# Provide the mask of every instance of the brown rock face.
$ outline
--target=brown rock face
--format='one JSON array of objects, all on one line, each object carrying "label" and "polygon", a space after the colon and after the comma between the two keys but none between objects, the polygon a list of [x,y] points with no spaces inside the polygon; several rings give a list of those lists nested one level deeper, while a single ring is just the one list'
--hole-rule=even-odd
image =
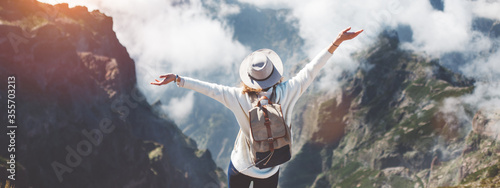
[{"label": "brown rock face", "polygon": [[[9,160],[10,153],[5,149],[0,150],[0,185],[14,184],[20,187],[220,187],[221,170],[216,168],[209,152],[199,151],[193,141],[185,136],[173,122],[160,118],[156,110],[147,103],[143,95],[136,87],[136,79],[134,62],[129,56],[124,46],[120,44],[112,28],[112,19],[98,11],[90,12],[84,7],[68,8],[67,3],[53,6],[30,0],[0,1],[0,86],[0,104],[2,111],[7,109],[7,77],[15,76],[16,126],[16,181],[7,179],[5,160]],[[0,137],[2,145],[9,142],[6,126],[2,126]],[[7,123],[7,116],[1,115],[0,120]]]},{"label": "brown rock face", "polygon": [[483,135],[485,135],[498,140],[498,139],[500,135],[500,109],[497,109],[493,110],[479,110],[475,115],[473,119],[472,126],[474,132]]}]

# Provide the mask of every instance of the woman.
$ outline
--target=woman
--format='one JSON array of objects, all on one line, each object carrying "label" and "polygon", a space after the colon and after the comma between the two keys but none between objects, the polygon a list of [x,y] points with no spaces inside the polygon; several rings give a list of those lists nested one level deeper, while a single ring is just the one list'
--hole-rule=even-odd
[{"label": "woman", "polygon": [[274,97],[273,101],[281,105],[282,110],[286,125],[290,126],[293,108],[298,99],[311,83],[333,53],[342,42],[348,40],[353,39],[363,31],[362,29],[356,32],[348,32],[351,28],[349,27],[338,34],[334,42],[321,52],[294,77],[287,81],[282,82],[283,66],[279,57],[274,51],[267,49],[258,50],[247,56],[240,66],[240,77],[243,83],[241,88],[223,86],[211,83],[201,81],[187,77],[181,77],[173,73],[165,74],[160,76],[163,80],[150,83],[158,86],[167,84],[173,81],[177,83],[177,86],[194,90],[210,97],[222,103],[233,112],[240,126],[240,130],[236,139],[234,147],[231,154],[231,160],[228,171],[228,183],[230,188],[238,188],[243,187],[248,188],[253,180],[255,188],[272,187],[277,187],[278,183],[279,169],[279,165],[273,167],[261,169],[255,167],[250,157],[249,147],[245,140],[250,136],[248,111],[253,107],[250,95],[266,96],[271,99],[271,95],[274,91]]}]

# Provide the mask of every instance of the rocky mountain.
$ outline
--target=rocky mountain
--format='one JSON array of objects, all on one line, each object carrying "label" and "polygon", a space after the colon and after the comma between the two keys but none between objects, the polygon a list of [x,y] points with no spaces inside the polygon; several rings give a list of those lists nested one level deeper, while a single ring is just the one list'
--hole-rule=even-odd
[{"label": "rocky mountain", "polygon": [[[224,187],[225,175],[219,167],[226,167],[238,128],[231,112],[215,101],[194,93],[196,107],[183,124],[176,125],[158,108],[161,104],[149,105],[137,87],[134,62],[118,40],[112,28],[113,20],[99,11],[90,12],[84,7],[69,8],[64,4],[53,6],[30,0],[5,0],[0,2],[0,107],[7,111],[8,77],[15,77],[16,134],[13,140],[8,133],[12,129],[2,125],[1,144],[5,147],[14,140],[16,151],[0,150],[0,187],[111,187]],[[457,53],[444,54],[439,60],[401,48],[402,43],[412,40],[411,26],[399,26],[393,31],[389,29],[381,34],[373,46],[352,56],[362,64],[354,74],[345,73],[341,79],[342,87],[335,93],[315,90],[314,84],[299,101],[294,110],[294,158],[281,169],[280,187],[468,187],[491,187],[500,184],[498,135],[499,111],[494,109],[476,109],[466,106],[463,113],[470,121],[444,111],[446,99],[470,95],[476,87],[475,80],[462,76],[454,65],[468,60]],[[226,2],[238,4],[240,12],[227,18],[229,25],[234,28],[234,39],[253,50],[265,47],[275,49],[283,58],[292,77],[307,61],[300,47],[304,45],[288,9],[261,9],[233,0]],[[500,36],[500,21],[476,17],[471,29],[493,38]],[[219,76],[205,80],[225,84],[234,82],[226,77],[237,78],[236,73],[205,73]],[[11,158],[9,154],[15,154],[16,180],[8,179]],[[217,20],[218,0],[203,2]],[[444,2],[431,0],[431,5],[438,10],[443,10]],[[2,114],[0,121],[8,122],[9,117]],[[180,95],[181,89],[171,93]]]},{"label": "rocky mountain", "polygon": [[474,118],[472,123],[442,111],[445,99],[470,94],[475,89],[474,81],[450,70],[440,65],[439,59],[431,59],[406,50],[401,50],[398,34],[394,31],[386,31],[380,35],[377,43],[369,49],[354,55],[365,66],[352,75],[347,75],[343,78],[344,84],[339,92],[331,96],[319,95],[309,95],[307,100],[316,101],[298,106],[303,110],[298,116],[299,123],[294,124],[300,135],[296,139],[301,147],[294,157],[283,170],[280,183],[280,187],[431,187],[454,186],[490,186],[500,184],[498,173],[499,162],[497,132],[499,120],[498,111],[476,111],[472,108],[465,108],[466,115]]},{"label": "rocky mountain", "polygon": [[[9,129],[2,123],[0,138],[3,148],[13,141],[7,133],[11,130],[15,130],[15,153],[4,149],[0,150],[0,187],[210,187],[224,187],[225,176],[221,169],[217,168],[209,151],[197,149],[196,143],[181,132],[173,122],[146,102],[144,96],[137,88],[134,62],[118,40],[112,28],[113,19],[97,11],[90,12],[84,7],[68,8],[68,4],[50,5],[31,0],[8,0],[0,2],[0,73],[1,77],[0,102],[3,110],[7,110],[7,77],[15,77],[15,124],[17,128]],[[15,154],[15,180],[8,179],[10,154]],[[7,116],[2,114],[0,118],[1,122],[8,122]]]}]

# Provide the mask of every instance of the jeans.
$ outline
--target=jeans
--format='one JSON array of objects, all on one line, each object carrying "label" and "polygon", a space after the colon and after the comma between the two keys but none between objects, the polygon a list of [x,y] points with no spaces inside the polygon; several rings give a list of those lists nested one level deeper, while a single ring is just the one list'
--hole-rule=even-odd
[{"label": "jeans", "polygon": [[254,178],[243,174],[237,171],[233,165],[231,161],[228,170],[228,182],[229,188],[248,188],[251,182],[253,181],[254,183],[254,188],[276,188],[278,184],[279,175],[279,171],[275,174],[268,178],[264,179]]}]

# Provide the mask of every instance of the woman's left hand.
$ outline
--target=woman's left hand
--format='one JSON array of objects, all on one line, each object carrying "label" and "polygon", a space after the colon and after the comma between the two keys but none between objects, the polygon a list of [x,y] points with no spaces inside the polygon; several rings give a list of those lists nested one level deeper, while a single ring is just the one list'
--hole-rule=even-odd
[{"label": "woman's left hand", "polygon": [[347,32],[352,28],[350,27],[346,28],[346,29],[339,33],[335,41],[334,42],[335,45],[339,46],[343,41],[350,40],[358,36],[364,30],[359,30],[355,32]]},{"label": "woman's left hand", "polygon": [[364,30],[359,30],[355,32],[347,32],[352,28],[350,27],[349,27],[344,30],[340,32],[334,42],[332,43],[331,44],[328,49],[329,52],[332,53],[336,50],[336,48],[340,46],[340,45],[343,41],[350,40],[358,36]]}]

